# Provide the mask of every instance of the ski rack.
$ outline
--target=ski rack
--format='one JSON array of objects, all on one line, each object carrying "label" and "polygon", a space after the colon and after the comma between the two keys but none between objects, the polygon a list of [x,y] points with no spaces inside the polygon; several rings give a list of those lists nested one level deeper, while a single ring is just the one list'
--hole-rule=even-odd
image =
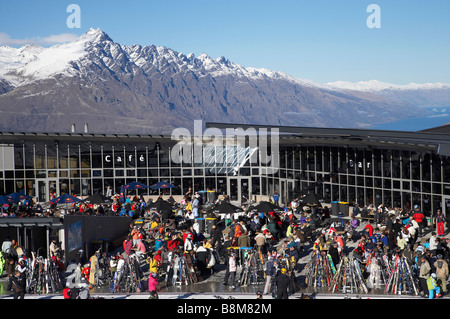
[{"label": "ski rack", "polygon": [[42,294],[55,293],[63,290],[63,286],[62,279],[56,267],[55,261],[51,258],[45,258],[41,256],[36,257],[34,253],[32,253],[32,259],[26,258],[27,265],[26,274],[26,292],[29,294]]},{"label": "ski rack", "polygon": [[263,265],[262,256],[259,251],[250,247],[239,247],[240,257],[240,262],[242,269],[240,273],[240,279],[239,281],[241,286],[253,285],[257,285],[263,282],[265,282]]},{"label": "ski rack", "polygon": [[360,263],[358,259],[352,257],[342,256],[341,260],[336,269],[329,255],[317,251],[311,255],[311,259],[307,266],[307,272],[305,282],[308,287],[315,289],[319,288],[326,289],[332,293],[342,292],[343,293],[352,293],[367,294],[372,286],[364,274],[369,272],[369,266],[373,263],[380,268],[373,274],[376,278],[371,278],[376,284],[374,288],[379,288],[384,285],[384,294],[390,294],[419,295],[418,283],[416,276],[406,258],[396,255],[390,260],[386,255],[369,258],[365,267]]}]

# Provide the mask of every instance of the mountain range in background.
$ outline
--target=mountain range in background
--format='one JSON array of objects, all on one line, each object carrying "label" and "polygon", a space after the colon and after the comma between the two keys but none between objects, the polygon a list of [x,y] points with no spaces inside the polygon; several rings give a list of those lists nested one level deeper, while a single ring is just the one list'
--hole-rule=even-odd
[{"label": "mountain range in background", "polygon": [[192,129],[194,120],[240,124],[253,124],[347,128],[368,128],[405,119],[413,119],[432,113],[431,108],[450,106],[450,84],[438,83],[396,85],[375,81],[353,83],[339,82],[320,84],[312,81],[294,78],[286,73],[241,66],[223,57],[214,59],[205,54],[196,57],[192,54],[183,54],[165,47],[133,45],[127,46],[115,42],[105,33],[99,29],[91,29],[76,41],[44,48],[36,45],[27,45],[21,48],[0,47],[0,131],[23,132],[70,132],[72,123],[79,129],[88,122],[89,133],[116,134],[170,134],[174,128],[183,127]]}]

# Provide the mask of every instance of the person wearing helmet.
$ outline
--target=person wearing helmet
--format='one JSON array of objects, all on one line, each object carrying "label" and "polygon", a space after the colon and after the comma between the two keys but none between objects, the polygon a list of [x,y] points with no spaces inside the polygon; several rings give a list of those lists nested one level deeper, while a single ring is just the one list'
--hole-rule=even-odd
[{"label": "person wearing helmet", "polygon": [[437,277],[436,273],[432,273],[430,277],[427,279],[427,283],[429,294],[429,299],[434,299],[434,295],[436,294],[436,298],[440,298],[442,296],[440,293],[440,288],[438,284],[436,279]]},{"label": "person wearing helmet", "polygon": [[279,299],[288,299],[288,289],[290,282],[290,278],[288,277],[286,268],[281,268],[280,272],[276,275],[275,282],[275,283],[277,287],[277,294],[276,298]]},{"label": "person wearing helmet", "polygon": [[190,233],[189,232],[184,242],[184,250],[185,252],[189,252],[193,250],[194,246],[193,240],[192,238],[192,234]]}]

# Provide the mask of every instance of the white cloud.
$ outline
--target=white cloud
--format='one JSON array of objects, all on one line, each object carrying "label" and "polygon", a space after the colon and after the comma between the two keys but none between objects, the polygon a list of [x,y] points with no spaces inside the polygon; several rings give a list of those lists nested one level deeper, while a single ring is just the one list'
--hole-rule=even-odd
[{"label": "white cloud", "polygon": [[0,45],[18,46],[22,46],[28,44],[32,44],[44,46],[49,45],[71,42],[77,40],[79,36],[69,33],[64,33],[55,35],[51,35],[46,37],[35,37],[31,38],[17,39],[11,38],[8,34],[0,32]]}]

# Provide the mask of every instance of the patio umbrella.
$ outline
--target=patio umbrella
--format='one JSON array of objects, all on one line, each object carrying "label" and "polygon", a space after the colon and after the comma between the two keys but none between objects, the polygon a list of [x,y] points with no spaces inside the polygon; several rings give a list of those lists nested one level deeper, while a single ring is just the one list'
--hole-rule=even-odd
[{"label": "patio umbrella", "polygon": [[11,204],[12,203],[17,203],[21,200],[20,199],[17,193],[13,193],[3,196],[4,198],[7,202],[7,203]]},{"label": "patio umbrella", "polygon": [[230,203],[222,203],[214,208],[215,213],[216,212],[225,214],[230,213],[235,213],[239,211],[242,211],[242,209]]},{"label": "patio umbrella", "polygon": [[78,198],[68,194],[66,193],[50,201],[53,204],[64,204],[80,202],[82,200]]},{"label": "patio umbrella", "polygon": [[317,195],[313,193],[308,193],[304,198],[300,199],[302,205],[312,207],[317,206],[321,206],[321,204]]},{"label": "patio umbrella", "polygon": [[150,186],[150,188],[155,189],[166,189],[173,188],[177,187],[165,181],[161,181],[161,182],[156,183]]},{"label": "patio umbrella", "polygon": [[149,188],[149,186],[143,184],[138,182],[132,182],[122,186],[127,190],[131,190],[140,189]]},{"label": "patio umbrella", "polygon": [[9,204],[9,201],[4,197],[6,196],[0,196],[0,205]]},{"label": "patio umbrella", "polygon": [[160,199],[159,199],[150,205],[151,208],[155,208],[158,211],[172,211],[172,204],[164,200]]},{"label": "patio umbrella", "polygon": [[10,203],[17,203],[24,199],[31,200],[32,198],[32,196],[27,195],[23,192],[15,192],[4,196],[6,200]]},{"label": "patio umbrella", "polygon": [[266,201],[262,201],[253,208],[259,212],[265,212],[263,213],[274,212],[277,208],[277,206],[276,205]]},{"label": "patio umbrella", "polygon": [[111,202],[111,199],[105,196],[98,193],[95,193],[95,194],[83,200],[82,202],[88,204],[99,204]]}]

